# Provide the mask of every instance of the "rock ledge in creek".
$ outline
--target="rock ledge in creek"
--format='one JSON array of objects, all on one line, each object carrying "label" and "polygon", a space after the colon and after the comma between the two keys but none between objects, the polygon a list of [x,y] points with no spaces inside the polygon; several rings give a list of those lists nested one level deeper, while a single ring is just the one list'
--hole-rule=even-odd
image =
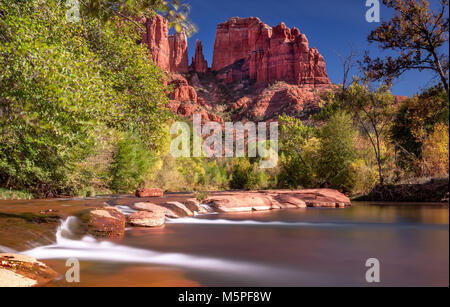
[{"label": "rock ledge in creek", "polygon": [[275,209],[306,208],[304,207],[322,207],[341,208],[351,206],[351,202],[349,198],[343,194],[335,190],[327,189],[308,189],[306,190],[291,191],[283,190],[251,192],[235,192],[221,193],[208,197],[205,202],[219,212],[240,212],[261,211]]},{"label": "rock ledge in creek", "polygon": [[0,254],[0,287],[31,287],[44,285],[57,278],[59,274],[50,268],[45,264],[31,257],[14,254]]}]

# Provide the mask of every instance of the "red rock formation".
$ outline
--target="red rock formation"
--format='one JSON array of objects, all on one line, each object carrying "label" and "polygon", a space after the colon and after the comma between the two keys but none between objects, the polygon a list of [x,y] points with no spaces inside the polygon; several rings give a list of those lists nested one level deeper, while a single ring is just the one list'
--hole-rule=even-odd
[{"label": "red rock formation", "polygon": [[307,37],[296,28],[289,29],[284,23],[272,28],[263,23],[257,18],[232,18],[226,22],[218,25],[215,40],[212,70],[221,72],[218,77],[228,83],[239,81],[246,77],[256,81],[257,85],[264,86],[278,80],[300,85],[320,86],[330,84],[326,71],[324,59],[316,49],[309,48]]},{"label": "red rock formation", "polygon": [[276,209],[289,209],[311,207],[319,207],[342,208],[348,207],[352,205],[350,199],[343,194],[335,190],[329,189],[310,189],[306,190],[296,190],[292,191],[284,190],[260,191],[256,192],[227,192],[215,193],[203,201],[219,212],[241,212],[262,211]]},{"label": "red rock formation", "polygon": [[169,59],[169,71],[172,72],[183,73],[187,73],[189,69],[188,60],[188,54],[187,50],[188,46],[186,34],[183,32],[168,36],[170,54]]},{"label": "red rock formation", "polygon": [[173,91],[170,98],[177,101],[184,102],[197,102],[197,94],[195,90],[192,86],[190,86],[188,82],[183,76],[179,75],[173,75],[171,80],[169,83],[170,86],[173,86]]},{"label": "red rock formation", "polygon": [[[318,110],[318,94],[331,86],[326,71],[324,60],[316,48],[309,48],[307,37],[296,28],[290,29],[283,23],[272,28],[263,23],[257,18],[232,18],[226,22],[218,25],[214,49],[213,72],[209,72],[200,41],[196,41],[196,50],[190,69],[193,73],[185,76],[181,75],[189,72],[186,35],[182,33],[169,36],[167,20],[159,15],[144,21],[147,30],[143,37],[142,41],[147,44],[152,54],[152,58],[159,67],[174,74],[170,75],[169,85],[173,86],[173,91],[170,97],[171,101],[168,108],[178,115],[190,118],[196,113],[201,114],[203,122],[216,121],[223,123],[223,119],[211,112],[224,104],[226,109],[231,115],[233,120],[256,119],[273,120],[278,114],[289,114],[295,116],[301,116],[311,114]],[[221,86],[222,82],[233,84],[232,88]]]},{"label": "red rock formation", "polygon": [[151,54],[153,60],[157,66],[164,70],[169,70],[169,57],[170,53],[169,49],[168,32],[168,21],[163,16],[157,15],[150,19],[145,18],[142,22],[145,24],[147,31],[142,34],[142,43],[147,44]]},{"label": "red rock formation", "polygon": [[243,96],[234,103],[228,106],[228,111],[233,111],[232,120],[240,120],[244,118],[253,119],[259,119],[270,120],[274,119],[279,115],[285,114],[293,116],[298,116],[306,118],[320,110],[318,102],[320,95],[331,87],[313,89],[284,82],[277,82],[271,86],[248,95]]},{"label": "red rock formation", "polygon": [[88,227],[88,232],[96,237],[101,238],[123,238],[125,231],[125,224],[126,220],[125,216],[121,211],[114,207],[106,206],[104,208],[91,210],[86,218]]},{"label": "red rock formation", "polygon": [[203,73],[207,72],[208,68],[208,66],[207,62],[204,57],[203,52],[202,44],[200,40],[196,40],[196,45],[195,56],[192,60],[192,70],[195,72],[199,73]]},{"label": "red rock formation", "polygon": [[168,24],[167,19],[159,15],[155,15],[152,19],[145,19],[142,21],[145,25],[147,31],[142,34],[142,42],[148,45],[152,58],[156,65],[162,69],[170,72],[187,73],[188,69],[187,39],[185,33],[180,33],[168,36]]},{"label": "red rock formation", "polygon": [[171,80],[168,85],[173,87],[173,91],[170,96],[171,101],[167,107],[174,113],[192,119],[194,114],[200,114],[203,122],[208,122],[212,121],[222,123],[225,121],[221,117],[213,114],[204,108],[208,107],[206,103],[203,99],[198,97],[196,90],[191,86],[189,84],[185,77],[181,75],[175,74],[171,76]]}]

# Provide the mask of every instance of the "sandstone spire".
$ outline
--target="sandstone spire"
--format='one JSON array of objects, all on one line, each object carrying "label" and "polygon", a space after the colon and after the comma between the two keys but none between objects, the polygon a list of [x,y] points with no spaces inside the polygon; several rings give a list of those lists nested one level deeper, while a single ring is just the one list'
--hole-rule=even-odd
[{"label": "sandstone spire", "polygon": [[143,20],[146,30],[142,35],[142,42],[146,44],[150,50],[152,59],[160,68],[170,72],[187,73],[188,71],[188,67],[187,38],[184,32],[179,33],[169,36],[168,25],[167,19],[159,15],[156,15],[152,18]]},{"label": "sandstone spire", "polygon": [[192,70],[198,73],[203,73],[207,72],[208,68],[208,65],[203,54],[203,49],[202,44],[200,40],[196,40],[196,45],[195,56],[192,60]]}]

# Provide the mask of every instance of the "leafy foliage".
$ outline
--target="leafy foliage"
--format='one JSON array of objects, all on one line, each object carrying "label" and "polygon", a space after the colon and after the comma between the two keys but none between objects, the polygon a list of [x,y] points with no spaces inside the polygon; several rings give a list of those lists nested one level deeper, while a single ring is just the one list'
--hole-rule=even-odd
[{"label": "leafy foliage", "polygon": [[81,4],[81,13],[86,16],[105,21],[115,18],[123,19],[130,23],[133,23],[135,27],[144,30],[135,20],[141,17],[151,17],[156,11],[168,19],[170,27],[174,27],[177,32],[185,31],[188,36],[196,32],[196,28],[188,18],[190,10],[189,5],[178,0],[128,0],[124,1],[114,0],[78,0]]},{"label": "leafy foliage", "polygon": [[449,168],[449,126],[442,123],[440,123],[435,125],[433,132],[428,139],[424,142],[423,149],[423,161],[428,171],[428,175],[433,176],[448,176]]},{"label": "leafy foliage", "polygon": [[232,175],[230,183],[230,187],[233,189],[244,189],[248,190],[257,189],[262,189],[267,187],[268,178],[264,171],[258,169],[258,163],[252,163],[246,158],[238,158],[234,160],[233,165]]},{"label": "leafy foliage", "polygon": [[314,136],[317,132],[312,128],[304,125],[300,119],[282,115],[279,119],[280,125],[280,137],[281,169],[278,180],[278,184],[283,187],[292,188],[311,186],[314,182],[315,157],[314,153],[317,151],[318,141]]},{"label": "leafy foliage", "polygon": [[2,18],[0,22],[0,177],[2,186],[29,190],[44,196],[75,193],[77,188],[71,185],[71,177],[77,170],[79,163],[91,155],[97,143],[98,136],[107,130],[136,131],[144,141],[148,149],[158,150],[163,130],[161,126],[168,119],[168,113],[162,108],[167,102],[164,80],[165,76],[148,58],[147,50],[135,43],[136,35],[128,25],[120,23],[113,19],[105,22],[86,17],[83,23],[67,23],[65,16],[66,9],[63,3],[55,1],[7,1],[1,0]]},{"label": "leafy foliage", "polygon": [[443,89],[438,87],[433,87],[405,101],[399,106],[389,132],[390,139],[398,152],[398,165],[403,169],[411,171],[415,171],[422,157],[422,147],[423,143],[433,131],[435,125],[439,123],[448,123],[449,114],[448,101],[448,97]]},{"label": "leafy foliage", "polygon": [[354,134],[351,117],[345,113],[342,112],[334,114],[320,132],[320,147],[318,152],[317,175],[322,184],[329,187],[338,189],[349,192],[355,184],[355,176],[352,168],[352,164],[355,160],[356,154],[353,142]]},{"label": "leafy foliage", "polygon": [[449,60],[445,50],[448,46],[448,33],[449,29],[448,6],[448,0],[440,0],[439,8],[434,12],[427,0],[383,0],[384,5],[395,10],[394,15],[391,20],[384,22],[368,36],[369,42],[375,42],[383,49],[397,51],[398,55],[395,59],[391,55],[384,59],[379,58],[373,59],[367,54],[364,60],[365,70],[370,78],[374,80],[385,79],[388,84],[408,70],[416,69],[420,71],[431,70],[439,77],[444,88],[449,96],[449,87],[448,78]]},{"label": "leafy foliage", "polygon": [[150,172],[150,168],[156,163],[156,158],[147,149],[142,140],[138,136],[128,133],[119,141],[117,154],[115,154],[114,161],[112,164],[112,178],[111,187],[116,191],[120,193],[126,193],[133,192],[138,186],[144,186]]}]

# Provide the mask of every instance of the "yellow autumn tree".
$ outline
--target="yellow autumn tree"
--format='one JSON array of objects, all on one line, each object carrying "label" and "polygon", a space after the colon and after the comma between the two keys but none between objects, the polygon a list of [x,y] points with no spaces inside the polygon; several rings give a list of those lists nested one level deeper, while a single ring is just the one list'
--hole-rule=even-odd
[{"label": "yellow autumn tree", "polygon": [[427,140],[426,139],[423,145],[423,161],[428,171],[430,176],[448,176],[449,168],[449,126],[442,123],[440,123],[435,125],[433,131]]}]

